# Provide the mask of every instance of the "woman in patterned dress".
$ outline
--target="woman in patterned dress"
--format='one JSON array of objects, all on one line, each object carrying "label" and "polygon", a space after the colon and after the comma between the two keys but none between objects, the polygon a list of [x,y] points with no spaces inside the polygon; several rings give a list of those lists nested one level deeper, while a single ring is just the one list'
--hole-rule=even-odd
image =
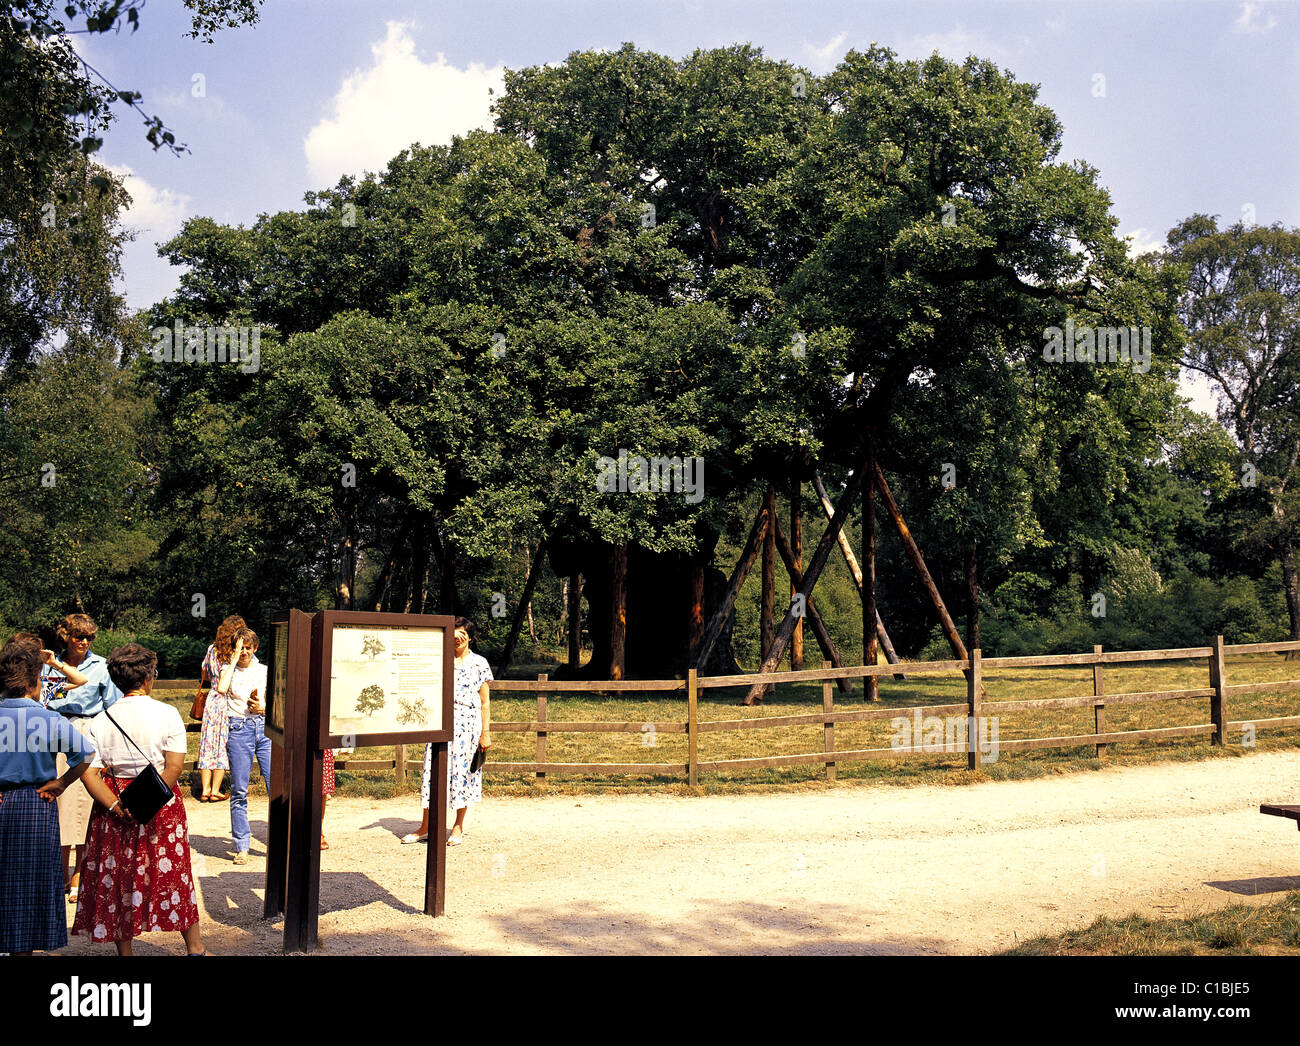
[{"label": "woman in patterned dress", "polygon": [[[482,769],[470,774],[470,766],[476,750],[486,750],[491,746],[489,684],[493,677],[486,659],[469,649],[475,634],[474,624],[467,618],[458,616],[455,623],[454,640],[455,666],[453,737],[450,747],[448,794],[449,807],[455,810],[455,821],[448,838],[448,845],[459,845],[463,837],[463,827],[468,806],[481,801]],[[432,745],[426,745],[422,790],[422,820],[418,832],[409,834],[402,839],[403,844],[427,840],[431,795]]]},{"label": "woman in patterned dress", "polygon": [[[157,655],[134,642],[114,650],[108,661],[110,675],[124,697],[92,720],[85,733],[97,751],[83,779],[97,804],[91,818],[84,869],[88,881],[81,893],[73,925],[73,934],[86,935],[96,942],[114,941],[119,955],[131,955],[133,938],[146,931],[174,931],[182,934],[188,955],[203,955],[184,804],[177,782],[183,768],[187,746],[184,724],[177,709],[150,697],[156,675]],[[148,824],[137,823],[122,807],[119,794],[150,763],[157,769],[174,794]]]},{"label": "woman in patterned dress", "polygon": [[[229,726],[227,702],[210,693],[204,708],[197,761],[202,783],[200,802],[219,802],[227,799],[227,795],[220,792],[224,774],[229,770],[228,741]],[[219,628],[213,644],[209,646],[203,662],[201,684],[215,688],[223,666],[232,660],[234,634],[246,627],[243,617],[232,614],[226,618]]]}]

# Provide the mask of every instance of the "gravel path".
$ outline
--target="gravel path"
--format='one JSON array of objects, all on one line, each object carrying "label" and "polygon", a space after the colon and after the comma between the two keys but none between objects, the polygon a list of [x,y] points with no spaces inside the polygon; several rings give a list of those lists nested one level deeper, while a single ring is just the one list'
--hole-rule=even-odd
[{"label": "gravel path", "polygon": [[[421,914],[425,846],[398,843],[417,824],[419,795],[386,801],[341,798],[330,801],[326,825],[331,848],[322,855],[320,937],[322,954],[752,954],[982,953],[999,950],[1031,936],[1085,925],[1101,914],[1180,916],[1300,888],[1300,837],[1293,822],[1258,814],[1260,802],[1300,802],[1300,751],[1196,762],[1154,764],[1022,781],[953,786],[884,787],[849,783],[825,790],[702,797],[598,796],[490,799],[469,812],[465,844],[448,850],[447,916],[434,921]],[[266,800],[250,800],[255,858],[244,868],[232,865],[227,808],[187,802],[207,947],[218,954],[278,954],[283,923],[260,920],[265,872]],[[135,953],[180,952],[179,934],[138,938]],[[75,937],[64,954],[105,951]]]}]

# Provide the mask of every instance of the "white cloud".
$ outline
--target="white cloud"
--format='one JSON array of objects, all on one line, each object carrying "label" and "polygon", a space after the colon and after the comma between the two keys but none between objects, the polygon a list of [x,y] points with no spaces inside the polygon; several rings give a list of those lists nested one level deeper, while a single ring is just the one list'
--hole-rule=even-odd
[{"label": "white cloud", "polygon": [[1277,19],[1271,15],[1262,18],[1261,4],[1251,2],[1243,2],[1237,19],[1233,25],[1233,32],[1240,34],[1248,34],[1265,33],[1270,31],[1278,25]]},{"label": "white cloud", "polygon": [[1138,228],[1121,236],[1127,243],[1127,254],[1131,259],[1153,251],[1162,252],[1166,249],[1166,237],[1145,228]]},{"label": "white cloud", "polygon": [[807,43],[803,43],[803,50],[809,57],[809,67],[813,73],[821,75],[833,70],[839,59],[843,57],[847,33],[841,32],[831,39],[827,44],[819,48]]},{"label": "white cloud", "polygon": [[332,102],[333,114],[313,126],[303,143],[311,177],[318,185],[332,184],[341,174],[382,169],[395,154],[417,141],[427,145],[449,143],[453,134],[463,134],[477,127],[491,127],[489,87],[499,96],[504,88],[504,68],[472,63],[466,70],[447,64],[441,52],[434,62],[423,62],[416,54],[410,23],[389,21],[385,39],[372,45],[373,64],[367,69],[357,69],[344,80]]},{"label": "white cloud", "polygon": [[132,200],[122,217],[124,225],[139,232],[142,238],[157,240],[165,239],[178,232],[192,198],[169,189],[155,187],[125,165],[111,165],[107,168],[122,181]]}]

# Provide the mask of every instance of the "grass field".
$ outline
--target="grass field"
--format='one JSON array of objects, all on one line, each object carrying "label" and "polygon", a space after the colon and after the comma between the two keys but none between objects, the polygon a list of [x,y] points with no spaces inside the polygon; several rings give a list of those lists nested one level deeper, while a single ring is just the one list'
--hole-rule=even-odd
[{"label": "grass field", "polygon": [[[1095,757],[1095,745],[1005,753],[974,771],[966,770],[966,754],[927,753],[907,758],[840,763],[837,780],[894,784],[966,784],[985,780],[1019,779],[1151,761],[1239,757],[1250,752],[1300,747],[1300,728],[1260,730],[1252,743],[1238,731],[1221,747],[1212,747],[1207,737],[1137,740],[1111,744],[1103,761]],[[809,766],[700,773],[700,786],[692,791],[682,775],[549,774],[541,785],[532,774],[489,773],[484,780],[487,795],[583,794],[593,792],[723,793],[767,789],[794,790],[828,788],[823,764]],[[548,733],[548,762],[682,763],[688,759],[685,733]],[[636,694],[628,698],[595,694],[551,695],[546,717],[552,726],[566,721],[686,722],[687,708],[684,691],[670,694]],[[819,752],[824,744],[822,725],[700,733],[697,752],[702,761]],[[985,671],[988,701],[1092,695],[1091,666]],[[739,706],[744,688],[703,690],[699,699],[700,722],[821,712],[821,684],[782,684],[759,708]],[[1162,691],[1208,687],[1207,663],[1204,659],[1105,666],[1106,693]],[[1113,731],[1210,723],[1208,697],[1107,706],[1106,729]],[[999,716],[998,740],[1084,734],[1094,730],[1092,707],[1017,711]],[[954,676],[920,676],[904,681],[881,677],[881,707],[907,707],[965,702],[966,681]],[[1287,662],[1281,654],[1246,654],[1227,658],[1227,681],[1232,684],[1300,679],[1300,662]],[[1236,721],[1300,714],[1300,691],[1279,691],[1229,697],[1228,720]],[[896,729],[886,720],[834,725],[836,749],[889,747]],[[338,794],[387,798],[397,793],[392,771],[337,771]],[[532,762],[536,756],[536,734],[494,731],[492,759],[499,762]],[[500,692],[492,697],[492,722],[534,720],[538,706],[533,695]],[[837,711],[863,709],[861,685],[851,695],[834,690]],[[354,760],[393,759],[393,746],[357,749]],[[157,695],[187,713],[193,692],[159,691]],[[519,665],[510,678],[535,678],[538,672],[554,672],[555,665]],[[419,790],[418,768],[407,771],[407,789]],[[190,733],[190,760],[196,758],[198,734]],[[407,753],[417,759],[422,753],[414,746]]]}]

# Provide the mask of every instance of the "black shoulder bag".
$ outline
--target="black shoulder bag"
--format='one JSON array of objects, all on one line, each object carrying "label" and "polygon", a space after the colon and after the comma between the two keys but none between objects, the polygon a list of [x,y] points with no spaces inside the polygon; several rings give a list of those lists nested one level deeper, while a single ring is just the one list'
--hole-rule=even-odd
[{"label": "black shoulder bag", "polygon": [[105,713],[116,728],[145,759],[145,767],[126,788],[119,793],[118,797],[123,808],[140,824],[148,824],[168,802],[174,798],[174,794],[152,763],[135,742],[120,726],[105,708]]}]

